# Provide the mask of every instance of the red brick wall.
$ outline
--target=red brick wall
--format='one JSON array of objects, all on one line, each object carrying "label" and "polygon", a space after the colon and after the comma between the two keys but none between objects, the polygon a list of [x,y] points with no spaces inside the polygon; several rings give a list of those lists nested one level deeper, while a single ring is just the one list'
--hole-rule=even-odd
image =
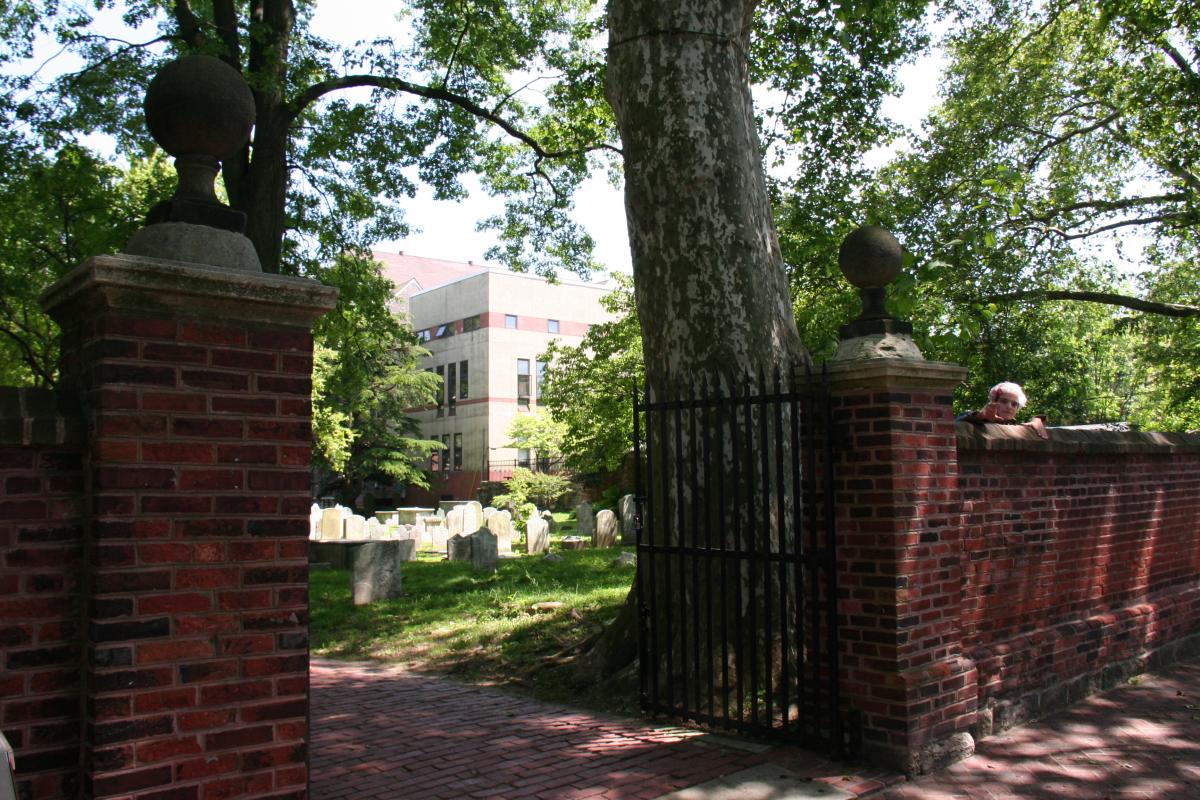
[{"label": "red brick wall", "polygon": [[949,388],[921,387],[919,383],[874,389],[839,388],[835,382],[832,403],[835,462],[834,482],[837,523],[842,698],[861,717],[864,754],[910,772],[923,772],[935,765],[936,758],[926,752],[932,744],[966,734],[974,721],[975,701],[974,670],[960,648],[959,607],[962,586],[959,553],[959,503],[955,479],[955,432]]},{"label": "red brick wall", "polygon": [[1104,682],[1102,670],[1143,657],[1148,651],[1200,632],[1200,437],[1168,437],[1153,434],[1053,431],[1051,442],[1013,438],[1008,431],[991,426],[985,431],[960,424],[958,457],[964,521],[963,643],[979,672],[980,707],[996,711],[995,727],[1006,727],[1048,705],[1078,696]]},{"label": "red brick wall", "polygon": [[306,329],[107,311],[64,333],[75,352],[83,354],[71,376],[85,399],[90,432],[92,522],[87,556],[91,599],[85,614],[90,695],[85,714],[89,791],[97,797],[157,797],[169,786],[172,798],[249,796],[300,797],[306,789],[307,637],[307,537],[309,498],[311,337]]},{"label": "red brick wall", "polygon": [[81,649],[79,638],[80,600],[79,594],[83,539],[79,502],[83,481],[79,418],[59,416],[51,392],[0,388],[0,729],[18,753],[21,792],[35,798],[76,796],[79,784]]}]

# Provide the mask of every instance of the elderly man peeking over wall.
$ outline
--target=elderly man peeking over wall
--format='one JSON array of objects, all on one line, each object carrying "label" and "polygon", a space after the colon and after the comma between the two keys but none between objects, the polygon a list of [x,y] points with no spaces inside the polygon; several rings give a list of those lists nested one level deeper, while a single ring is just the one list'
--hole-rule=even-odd
[{"label": "elderly man peeking over wall", "polygon": [[1049,439],[1043,419],[1035,417],[1028,422],[1020,423],[1015,418],[1018,411],[1027,404],[1027,398],[1021,386],[1012,382],[1002,382],[992,387],[989,393],[989,402],[981,409],[960,414],[956,419],[977,424],[993,424],[1022,425],[1032,428],[1041,439]]}]

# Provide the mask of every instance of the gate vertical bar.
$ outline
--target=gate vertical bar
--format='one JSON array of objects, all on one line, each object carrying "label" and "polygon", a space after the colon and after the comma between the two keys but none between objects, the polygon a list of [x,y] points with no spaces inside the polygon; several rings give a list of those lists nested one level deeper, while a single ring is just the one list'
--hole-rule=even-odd
[{"label": "gate vertical bar", "polygon": [[[728,523],[726,497],[726,481],[725,428],[732,406],[722,401],[717,407],[717,411],[720,446],[717,469],[718,481],[718,511],[722,526],[718,532],[721,538],[720,581],[720,620],[722,659],[722,716],[727,727],[730,719],[729,631],[728,624],[729,591],[728,564],[728,554],[731,531]],[[734,431],[736,426],[731,423],[730,428],[731,447],[736,438]],[[732,384],[728,393],[718,392],[723,400],[732,397]],[[718,389],[720,389],[721,378],[718,378]]]},{"label": "gate vertical bar", "polygon": [[832,410],[829,373],[827,364],[822,365],[821,395],[825,424],[824,469],[825,473],[824,488],[826,511],[826,536],[824,566],[826,573],[826,590],[828,597],[827,621],[828,627],[828,659],[829,683],[825,687],[830,709],[831,733],[835,752],[839,757],[845,754],[845,746],[841,722],[838,663],[839,637],[838,633],[837,558],[836,549],[837,539],[836,516],[834,512],[833,435]]},{"label": "gate vertical bar", "polygon": [[[685,561],[684,536],[686,528],[685,512],[686,508],[683,480],[683,466],[685,462],[683,451],[683,422],[681,416],[683,401],[680,389],[677,385],[672,406],[672,418],[675,446],[672,459],[675,481],[674,507],[676,522],[676,528],[673,539],[674,545],[669,552],[678,564],[679,596],[682,602],[676,603],[679,607],[679,660],[680,664],[679,683],[680,704],[684,711],[684,717],[688,717],[689,693],[689,678],[687,664],[687,609],[688,603]],[[669,643],[672,653],[676,650],[673,637]],[[675,594],[669,592],[666,601],[670,603]],[[675,673],[668,677],[673,680]]]},{"label": "gate vertical bar", "polygon": [[[731,393],[733,417],[731,428],[733,438],[731,464],[734,474],[730,476],[733,484],[730,488],[733,497],[734,551],[740,553],[742,546],[743,511],[742,506],[742,485],[745,481],[739,480],[741,425],[738,419],[739,410],[744,415],[749,407],[745,402],[737,403],[735,395],[737,389],[733,386]],[[743,626],[740,617],[742,610],[742,585],[740,564],[735,563],[736,573],[734,577],[735,599],[733,627],[735,640],[735,693],[738,726],[744,723],[745,715],[744,697],[746,683],[744,679],[745,665],[742,637]],[[744,384],[741,391],[748,392],[748,388]]]},{"label": "gate vertical bar", "polygon": [[[769,728],[773,719],[773,652],[774,630],[772,614],[771,557],[771,543],[773,527],[771,516],[771,498],[769,428],[771,417],[767,400],[767,376],[765,370],[759,369],[759,446],[761,473],[760,479],[753,482],[761,494],[762,539],[761,562],[762,592],[762,619],[763,644],[758,648],[763,654],[764,714]],[[751,563],[751,571],[760,566]]]},{"label": "gate vertical bar", "polygon": [[788,586],[787,572],[788,544],[788,532],[792,530],[786,512],[786,473],[784,455],[783,403],[784,399],[780,370],[776,366],[775,373],[775,450],[777,468],[776,485],[778,532],[778,559],[776,570],[779,589],[779,638],[780,668],[779,685],[780,723],[781,731],[786,732],[788,724],[788,713],[790,693],[789,647],[787,610]]},{"label": "gate vertical bar", "polygon": [[662,495],[654,496],[655,474],[654,444],[656,425],[652,388],[648,382],[646,388],[646,400],[647,482],[648,492],[646,518],[643,523],[643,536],[645,540],[649,597],[648,622],[650,647],[648,655],[650,659],[649,664],[652,708],[657,711],[660,707],[659,687],[660,641],[658,600],[660,596],[656,579],[656,563],[658,559],[655,536]]},{"label": "gate vertical bar", "polygon": [[639,665],[639,697],[641,709],[646,709],[649,701],[648,682],[649,647],[646,614],[647,597],[644,586],[648,558],[644,549],[642,521],[646,512],[646,499],[641,466],[640,393],[636,380],[633,384],[633,433],[634,455],[635,524],[634,539],[637,558],[635,572],[635,599],[636,607],[635,622],[637,626]]},{"label": "gate vertical bar", "polygon": [[715,592],[713,584],[713,549],[712,540],[713,518],[711,504],[713,483],[712,478],[712,462],[713,440],[710,402],[711,394],[708,380],[705,376],[702,391],[702,427],[705,432],[705,442],[703,470],[705,487],[703,512],[704,518],[704,531],[706,594],[706,631],[707,697],[707,708],[710,714],[715,716],[715,688],[714,669],[715,659],[713,637],[713,604]]},{"label": "gate vertical bar", "polygon": [[[699,474],[698,457],[700,442],[697,436],[697,427],[696,420],[698,413],[696,398],[695,383],[690,383],[689,388],[688,419],[689,427],[689,464],[693,485],[691,501],[691,567],[692,589],[695,594],[692,599],[692,630],[694,681],[693,687],[697,720],[701,719],[704,707],[701,699],[704,681],[701,670],[700,647],[701,632],[699,595],[701,591],[699,568],[700,552],[700,513],[698,504],[702,491],[698,491],[695,482]],[[703,593],[707,596],[708,592],[706,587]]]},{"label": "gate vertical bar", "polygon": [[750,707],[752,724],[757,727],[759,720],[759,704],[758,700],[759,684],[759,636],[757,606],[758,597],[754,559],[756,555],[755,533],[758,522],[758,493],[753,490],[755,465],[753,454],[753,446],[755,441],[754,418],[754,403],[751,396],[754,380],[750,374],[746,384],[745,474],[740,482],[745,489],[746,496],[748,528],[745,539],[746,556],[745,573],[747,577],[748,609],[748,629],[751,635],[749,658],[750,664]]}]

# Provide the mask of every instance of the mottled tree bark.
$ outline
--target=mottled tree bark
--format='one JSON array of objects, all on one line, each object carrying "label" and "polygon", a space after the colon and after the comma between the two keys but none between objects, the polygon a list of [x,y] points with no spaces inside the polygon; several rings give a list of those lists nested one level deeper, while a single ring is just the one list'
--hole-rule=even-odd
[{"label": "mottled tree bark", "polygon": [[744,0],[610,0],[607,96],[616,114],[624,149],[625,193],[638,310],[642,325],[647,377],[652,385],[665,388],[705,376],[808,358],[798,336],[768,199],[751,99],[746,58],[754,1]]},{"label": "mottled tree bark", "polygon": [[[647,381],[660,397],[705,380],[714,385],[726,377],[805,364],[809,357],[799,338],[768,199],[750,92],[746,57],[754,0],[610,0],[607,96],[616,114],[624,150],[625,195],[638,310],[642,328]],[[587,662],[597,674],[611,673],[635,659],[637,613],[631,596],[621,615],[594,647]],[[693,506],[688,481],[680,497],[673,478],[666,479],[670,497],[660,497],[660,523],[642,534],[658,544],[678,544],[686,534],[670,523],[678,509]],[[667,596],[655,586],[657,613],[670,607],[705,602],[703,585]],[[714,529],[732,530],[731,519],[716,519]],[[737,466],[728,462],[724,479],[731,485]],[[735,479],[755,482],[760,476],[740,472]],[[672,472],[686,466],[668,463],[657,466]],[[730,611],[739,617],[752,601]],[[782,535],[776,518],[772,537]],[[673,435],[667,430],[657,430],[656,437]],[[695,482],[700,495],[709,490]],[[682,653],[679,641],[669,645]]]}]

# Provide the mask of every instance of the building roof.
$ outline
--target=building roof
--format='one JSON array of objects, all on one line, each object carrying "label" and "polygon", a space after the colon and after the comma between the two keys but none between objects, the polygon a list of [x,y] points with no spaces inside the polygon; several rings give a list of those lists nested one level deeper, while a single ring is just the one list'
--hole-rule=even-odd
[{"label": "building roof", "polygon": [[489,270],[488,265],[456,262],[439,259],[408,255],[402,252],[397,254],[378,251],[372,251],[373,257],[383,264],[382,273],[394,283],[398,294],[407,297],[459,279]]}]

